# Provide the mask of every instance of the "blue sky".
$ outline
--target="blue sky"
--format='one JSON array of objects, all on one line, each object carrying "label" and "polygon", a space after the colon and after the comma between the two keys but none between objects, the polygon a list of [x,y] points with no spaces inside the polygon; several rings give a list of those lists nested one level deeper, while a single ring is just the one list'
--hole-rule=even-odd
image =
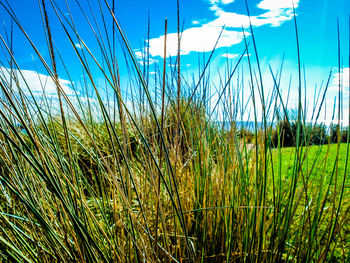
[{"label": "blue sky", "polygon": [[[307,75],[307,98],[312,99],[315,85],[321,85],[321,81],[326,81],[330,70],[335,69],[327,102],[332,104],[336,95],[338,58],[337,53],[337,19],[339,19],[341,39],[341,55],[344,89],[348,90],[349,54],[349,26],[350,4],[348,0],[280,0],[247,0],[265,82],[271,81],[268,71],[269,64],[276,70],[280,64],[282,56],[285,55],[284,78],[288,83],[290,74],[297,79],[297,59],[295,35],[293,16],[293,3],[296,11],[300,40],[301,60]],[[223,70],[227,63],[235,63],[238,57],[244,48],[242,26],[246,32],[247,40],[251,41],[251,35],[245,2],[241,0],[180,0],[180,18],[183,29],[181,47],[181,53],[182,69],[190,74],[198,69],[198,57],[204,55],[208,57],[223,27],[225,28],[220,39],[212,61],[211,72]],[[148,18],[150,18],[150,53],[155,63],[162,63],[163,50],[164,20],[168,18],[168,56],[175,56],[177,51],[177,29],[176,0],[154,0],[150,1],[140,0],[129,1],[117,0],[116,5],[116,15],[126,34],[138,58],[142,56],[144,42],[147,36]],[[48,54],[37,0],[17,0],[10,3],[25,29],[44,57],[48,59]],[[51,8],[49,7],[49,14],[53,17],[50,21],[53,33],[54,42],[61,54],[64,61],[69,61],[69,71],[74,81],[78,81],[81,77],[81,68],[74,51]],[[28,75],[37,68],[44,76],[45,73],[35,57],[31,48],[19,30],[15,26],[14,33],[14,48],[15,56],[21,68],[28,71]],[[82,15],[75,1],[68,1],[76,24],[83,39],[89,49],[98,53],[98,46],[92,35],[91,30]],[[1,18],[5,27],[0,28],[1,35],[5,37],[5,28],[9,30],[10,20],[1,8]],[[66,84],[67,75],[64,71],[62,66],[59,66],[59,74],[62,82]],[[62,7],[63,13],[67,16],[67,9],[63,0],[58,0],[58,5]],[[87,0],[81,0],[81,6],[89,13],[89,6]],[[98,16],[98,8],[97,1],[91,1],[92,9]],[[96,72],[96,78],[103,79],[102,75]],[[344,92],[344,98],[346,102],[349,94]],[[3,52],[0,58],[5,67]],[[292,89],[292,95],[297,93]],[[253,55],[253,48],[249,51]],[[122,74],[127,74],[121,69]]]}]

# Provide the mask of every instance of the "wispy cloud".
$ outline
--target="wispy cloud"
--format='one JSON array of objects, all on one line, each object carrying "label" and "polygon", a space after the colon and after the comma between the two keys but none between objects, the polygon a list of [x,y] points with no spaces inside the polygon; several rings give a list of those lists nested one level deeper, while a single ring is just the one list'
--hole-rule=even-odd
[{"label": "wispy cloud", "polygon": [[212,4],[223,4],[223,5],[232,3],[236,0],[210,0],[208,1]]},{"label": "wispy cloud", "polygon": [[[241,42],[243,38],[243,34],[238,31],[225,29],[222,31],[222,28],[217,26],[211,26],[206,24],[199,27],[194,27],[184,30],[181,36],[181,43],[180,47],[182,55],[186,55],[193,51],[200,52],[208,52],[213,49],[221,31],[222,33],[220,39],[218,43],[217,48],[224,47],[228,47],[232,46]],[[159,36],[161,37],[150,39],[150,53],[153,56],[163,56],[164,36]],[[176,33],[172,33],[167,35],[167,56],[176,56],[178,47],[177,42],[178,37]]]},{"label": "wispy cloud", "polygon": [[[51,77],[47,75],[39,73],[35,71],[29,70],[13,70],[13,74],[11,76],[10,70],[4,67],[0,67],[0,74],[3,81],[10,83],[10,79],[14,80],[14,75],[18,81],[19,87],[25,94],[29,95],[29,89],[34,94],[40,96],[44,93],[49,96],[53,96],[57,95],[57,87],[55,83]],[[70,82],[67,80],[59,78],[59,82],[61,87],[68,97],[75,94],[74,90],[70,86]],[[12,83],[16,83],[13,80]]]},{"label": "wispy cloud", "polygon": [[[145,60],[148,60],[144,57],[146,57],[145,54],[141,53],[143,52],[139,50],[135,52],[135,55],[138,60],[140,64],[140,65],[144,65],[145,63],[150,65],[158,62],[159,61],[153,58],[154,57],[150,57],[149,56],[148,61]],[[150,51],[151,56],[153,55]]]},{"label": "wispy cloud", "polygon": [[[212,50],[218,38],[223,27],[225,27],[218,43],[217,48],[224,47],[230,47],[240,43],[243,39],[243,34],[240,32],[242,27],[246,28],[250,25],[248,16],[246,15],[233,12],[224,11],[225,6],[234,2],[234,0],[209,0],[210,10],[214,12],[216,17],[214,20],[204,23],[200,27],[198,19],[191,22],[196,26],[186,29],[182,32],[181,41],[181,54],[186,55],[192,52],[208,52]],[[251,16],[250,20],[253,26],[258,27],[266,25],[277,27],[283,23],[293,18],[293,4],[296,9],[300,0],[271,0],[263,0],[256,6],[264,12],[255,16]],[[164,45],[164,35],[156,38],[150,39],[150,54],[153,56],[162,56]],[[172,33],[167,35],[167,56],[173,56],[177,55],[177,50],[178,46],[176,33]],[[249,36],[248,32],[245,36]]]},{"label": "wispy cloud", "polygon": [[221,55],[223,56],[221,57],[224,57],[230,59],[238,58],[240,56],[237,54],[226,53]]},{"label": "wispy cloud", "polygon": [[79,49],[83,49],[83,46],[81,44],[77,43],[75,43],[75,47],[77,47]]},{"label": "wispy cloud", "polygon": [[[333,73],[333,79],[331,85],[329,89],[331,91],[338,91],[339,87],[339,82],[341,85],[341,86],[343,89],[344,93],[349,93],[350,73],[350,68],[344,68],[340,71],[340,75],[337,69],[337,71]],[[339,76],[340,78],[340,82],[339,81]]]}]

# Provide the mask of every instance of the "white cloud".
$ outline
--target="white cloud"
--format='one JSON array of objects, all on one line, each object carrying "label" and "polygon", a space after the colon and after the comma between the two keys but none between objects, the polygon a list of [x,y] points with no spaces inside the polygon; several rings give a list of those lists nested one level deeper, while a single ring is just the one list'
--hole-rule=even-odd
[{"label": "white cloud", "polygon": [[350,68],[344,68],[340,71],[340,75],[337,69],[336,72],[333,73],[333,79],[329,89],[331,91],[338,91],[339,87],[339,75],[340,77],[340,82],[341,86],[343,89],[344,93],[349,93],[349,80]]},{"label": "white cloud", "polygon": [[[184,30],[181,37],[181,43],[180,47],[182,56],[188,54],[192,51],[201,52],[209,52],[213,49],[222,29],[221,27],[215,26],[211,26],[206,24],[200,27],[195,27]],[[224,29],[222,33],[219,41],[216,48],[223,47],[228,47],[232,46],[241,42],[243,38],[243,34],[238,31]],[[164,44],[164,35],[150,40],[150,53],[154,56],[163,56]],[[176,56],[178,47],[178,38],[177,33],[172,33],[167,35],[167,55],[172,56]]]},{"label": "white cloud", "polygon": [[81,44],[77,43],[75,43],[75,47],[77,47],[79,49],[83,49],[83,46]]},{"label": "white cloud", "polygon": [[221,56],[229,59],[231,59],[238,58],[240,56],[237,54],[226,53]]},{"label": "white cloud", "polygon": [[148,62],[143,60],[139,60],[140,65],[142,65],[143,66],[149,64],[147,65],[151,65],[158,62],[159,61],[152,58],[149,58]]},{"label": "white cloud", "polygon": [[299,4],[299,0],[262,0],[257,6],[262,9],[269,10],[285,9],[287,8],[292,9],[294,4],[295,9],[298,5]]},{"label": "white cloud", "polygon": [[141,51],[138,51],[134,52],[134,53],[137,59],[142,59],[143,57],[142,52]]},{"label": "white cloud", "polygon": [[229,4],[234,2],[236,0],[222,0],[221,3],[224,4]]},{"label": "white cloud", "polygon": [[[43,94],[44,91],[46,95],[52,96],[53,95],[57,95],[57,87],[55,83],[50,76],[38,73],[38,72],[30,70],[14,70],[14,73],[17,77],[20,89],[26,94],[29,95],[29,90],[37,95]],[[70,86],[70,81],[63,79],[59,79],[60,85],[68,97],[75,94],[73,89]],[[10,79],[14,76],[10,77],[10,70],[4,67],[0,67],[0,73],[1,77],[8,83],[10,83]],[[23,76],[22,78],[21,73]]]},{"label": "white cloud", "polygon": [[[252,26],[257,26],[257,27],[266,25],[275,26],[280,26],[284,22],[293,19],[293,9],[286,4],[277,4],[274,7],[273,4],[270,8],[269,4],[263,4],[263,10],[269,10],[262,14],[250,17],[250,19]],[[216,19],[208,23],[209,25],[214,26],[238,28],[242,27],[247,28],[250,26],[249,17],[246,15],[233,12],[227,12],[222,9],[216,6],[215,10],[214,10],[217,17]],[[269,0],[263,0],[258,6],[265,1],[274,2]],[[295,2],[295,7],[297,7],[299,3]],[[279,6],[284,6],[284,8],[275,8]],[[282,0],[282,3],[286,1]]]},{"label": "white cloud", "polygon": [[222,4],[224,5],[229,4],[234,2],[236,0],[209,0],[209,2],[213,5],[218,4]]},{"label": "white cloud", "polygon": [[[147,64],[147,61],[145,61],[145,55],[141,53],[143,52],[141,51],[137,51],[134,53],[140,64],[141,65]],[[156,63],[158,63],[158,60],[155,59],[151,57],[149,57],[148,60],[149,65]],[[151,51],[150,54],[152,54]]]},{"label": "white cloud", "polygon": [[[197,52],[208,52],[212,50],[223,27],[225,28],[222,33],[221,37],[216,47],[230,47],[243,41],[243,35],[240,31],[242,26],[247,29],[250,25],[249,18],[247,15],[230,12],[225,11],[221,6],[234,2],[234,0],[209,0],[210,8],[216,15],[215,19],[207,23],[189,28],[183,31],[181,38],[181,54],[184,55],[188,54],[192,51]],[[293,19],[293,0],[262,0],[257,6],[265,12],[262,14],[250,17],[251,24],[256,27],[267,25],[275,27],[279,26],[284,22]],[[151,39],[149,43],[150,49],[151,56],[163,56],[164,44],[164,36]],[[177,33],[171,33],[167,35],[167,56],[173,56],[177,55],[178,41]],[[297,8],[300,0],[294,0],[294,7]],[[191,24],[198,25],[199,21],[195,20]],[[248,31],[245,36],[249,36]],[[141,52],[140,53],[135,55],[140,56]]]}]

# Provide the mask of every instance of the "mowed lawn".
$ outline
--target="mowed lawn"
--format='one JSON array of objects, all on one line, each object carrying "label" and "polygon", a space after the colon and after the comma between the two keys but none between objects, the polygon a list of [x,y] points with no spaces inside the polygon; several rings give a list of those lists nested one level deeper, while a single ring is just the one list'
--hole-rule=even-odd
[{"label": "mowed lawn", "polygon": [[[292,228],[302,230],[302,225],[311,226],[316,212],[320,217],[317,221],[318,238],[314,241],[315,245],[326,242],[329,238],[332,229],[331,226],[336,217],[339,202],[341,201],[341,205],[337,219],[337,226],[334,231],[338,231],[336,246],[332,247],[334,258],[340,260],[344,254],[350,247],[350,171],[349,162],[346,168],[347,160],[347,149],[349,146],[345,143],[340,144],[331,144],[302,147],[300,157],[302,170],[295,172],[296,147],[288,147],[271,150],[272,160],[268,168],[270,181],[269,193],[271,198],[273,194],[272,181],[272,171],[273,173],[275,194],[276,198],[286,198],[291,192],[293,183],[293,179],[297,179],[296,188],[295,201],[300,203],[299,204],[292,222]],[[297,234],[294,238],[296,244],[298,239]],[[304,224],[308,219],[312,222]],[[306,218],[305,213],[310,213]],[[271,163],[273,164],[274,169],[272,170]],[[319,196],[322,201],[318,202]],[[305,228],[304,231],[310,231]]]},{"label": "mowed lawn", "polygon": [[[337,173],[338,184],[342,183],[345,171],[347,159],[347,150],[348,146],[345,142],[340,144],[332,144],[308,146],[307,147],[303,146],[301,150],[300,159],[302,163],[303,171],[305,175],[309,174],[311,175],[310,179],[316,180],[321,178],[323,174],[328,180],[333,174],[334,180]],[[296,147],[287,147],[279,149],[273,149],[272,152],[274,167],[274,169],[278,169],[281,167],[282,176],[292,175],[296,156]],[[350,168],[348,164],[346,175],[345,188],[349,188],[350,181]],[[337,166],[336,163],[337,157],[338,159]],[[278,173],[278,170],[274,171]]]}]

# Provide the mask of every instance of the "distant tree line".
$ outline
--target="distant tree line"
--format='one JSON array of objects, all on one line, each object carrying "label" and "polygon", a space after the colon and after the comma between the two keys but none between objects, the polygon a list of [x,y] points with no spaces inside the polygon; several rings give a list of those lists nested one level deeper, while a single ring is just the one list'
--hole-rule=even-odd
[{"label": "distant tree line", "polygon": [[271,143],[273,147],[295,147],[297,143],[297,139],[299,135],[299,145],[320,145],[330,143],[337,143],[339,138],[340,143],[346,143],[348,139],[348,129],[346,128],[341,129],[338,125],[332,125],[329,132],[327,132],[327,126],[323,124],[305,124],[300,123],[300,129],[298,135],[298,121],[289,121],[285,118],[277,123],[276,127],[272,129],[271,134]]}]

